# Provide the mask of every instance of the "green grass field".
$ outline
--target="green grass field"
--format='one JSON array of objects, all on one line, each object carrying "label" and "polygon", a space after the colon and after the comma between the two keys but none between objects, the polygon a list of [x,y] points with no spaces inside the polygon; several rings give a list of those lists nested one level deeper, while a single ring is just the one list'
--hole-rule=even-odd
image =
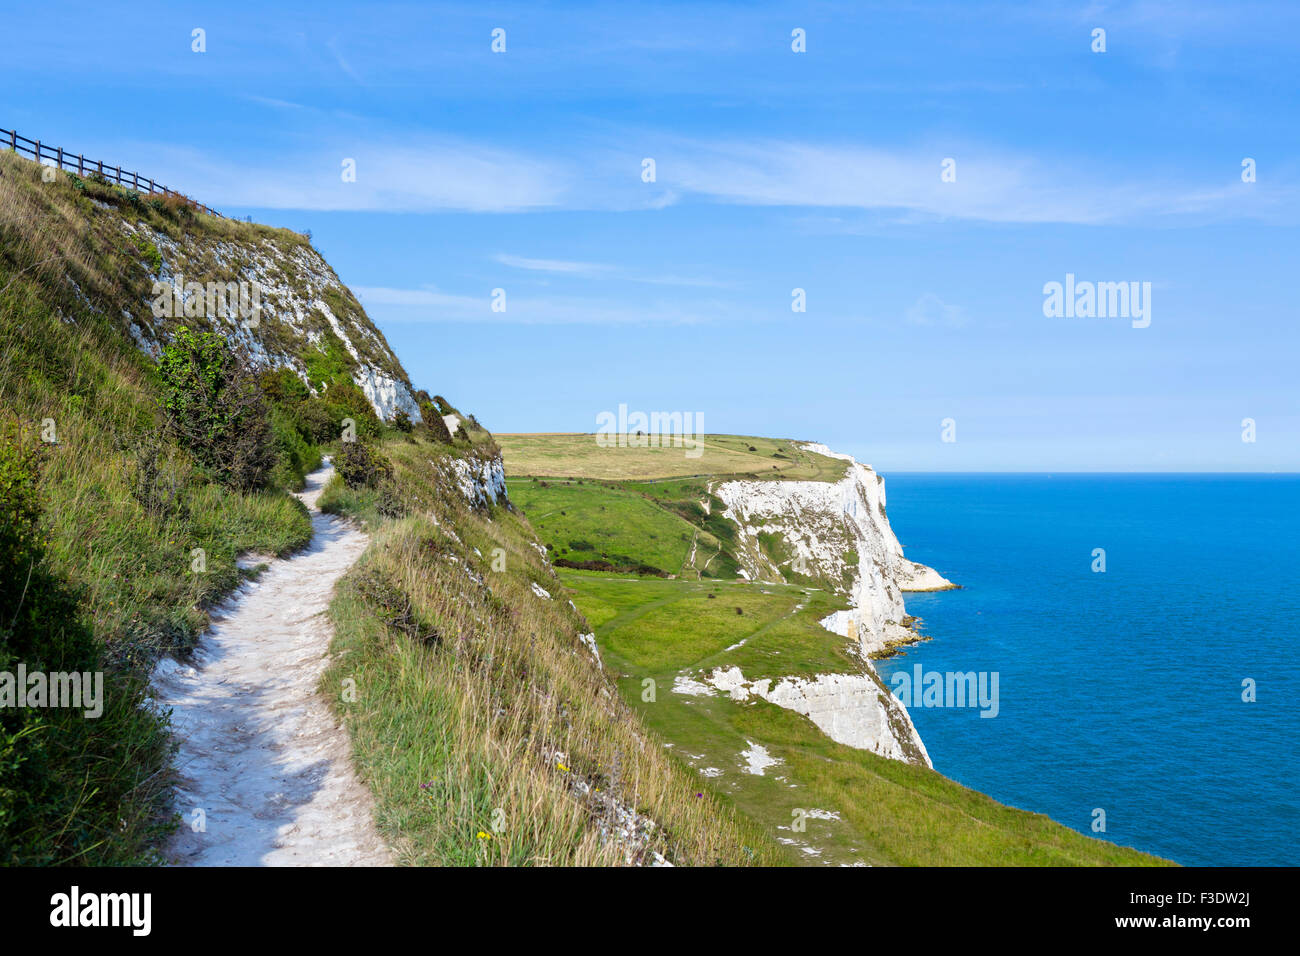
[{"label": "green grass field", "polygon": [[787,585],[770,585],[739,581],[719,582],[647,580],[583,571],[560,571],[561,578],[609,651],[642,675],[671,683],[674,675],[683,670],[709,670],[718,666],[739,666],[750,679],[851,671],[858,666],[848,653],[843,639],[819,626],[819,619],[847,605],[843,598],[830,592]]},{"label": "green grass field", "polygon": [[698,530],[682,518],[665,511],[636,493],[591,483],[534,480],[511,480],[508,491],[516,505],[523,508],[537,534],[553,550],[553,557],[579,561],[603,558],[618,565],[638,561],[673,574],[679,574],[689,561]]}]

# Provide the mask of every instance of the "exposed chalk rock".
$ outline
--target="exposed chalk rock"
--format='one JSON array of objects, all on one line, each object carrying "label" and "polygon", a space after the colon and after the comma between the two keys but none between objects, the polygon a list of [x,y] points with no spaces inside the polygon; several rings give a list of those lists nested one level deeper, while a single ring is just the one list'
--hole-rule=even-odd
[{"label": "exposed chalk rock", "polygon": [[[156,359],[175,328],[185,324],[219,332],[234,346],[242,348],[254,369],[290,369],[305,383],[309,382],[304,355],[322,343],[328,332],[336,336],[353,361],[352,377],[381,419],[390,420],[401,410],[415,423],[423,419],[402,366],[383,337],[320,254],[309,245],[267,238],[238,242],[191,233],[178,241],[140,221],[133,223],[123,219],[120,226],[133,242],[150,244],[159,251],[160,264],[153,280],[172,291],[172,301],[182,304],[182,314],[155,315],[153,291],[126,324],[139,349]],[[194,283],[257,284],[260,310],[254,325],[234,310],[209,301],[198,302],[198,288],[188,288]],[[337,315],[329,302],[347,307],[345,315]]]},{"label": "exposed chalk rock", "polygon": [[473,456],[451,459],[450,465],[456,481],[467,501],[476,506],[504,503],[508,502],[503,460],[498,454],[489,458]]},{"label": "exposed chalk rock", "polygon": [[597,664],[603,666],[600,656],[594,633],[579,633],[579,640],[582,645],[587,648],[595,660]]},{"label": "exposed chalk rock", "polygon": [[[849,598],[852,609],[824,622],[830,629],[856,642],[863,657],[906,635],[901,623],[906,616],[903,591],[947,589],[954,586],[936,571],[906,559],[886,516],[884,481],[870,467],[818,444],[800,443],[807,450],[847,462],[844,476],[838,482],[733,480],[719,483],[712,492],[727,505],[724,514],[739,525],[737,548],[744,578],[762,581],[784,581],[783,571],[823,579]],[[777,535],[790,556],[778,566],[760,540],[760,535]]]},{"label": "exposed chalk rock", "polygon": [[747,681],[739,667],[717,668],[707,679],[707,683],[738,701],[744,701],[751,695],[806,716],[832,739],[840,743],[900,761],[932,766],[927,752],[903,704],[885,690],[871,674],[821,674],[812,679],[793,677]]}]

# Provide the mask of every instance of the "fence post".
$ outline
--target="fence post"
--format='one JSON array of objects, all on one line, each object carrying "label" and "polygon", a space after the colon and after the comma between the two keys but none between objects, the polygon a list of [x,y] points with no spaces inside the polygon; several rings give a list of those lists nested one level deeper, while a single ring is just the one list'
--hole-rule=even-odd
[{"label": "fence post", "polygon": [[57,167],[62,171],[63,163],[63,151],[62,147],[57,147]]},{"label": "fence post", "polygon": [[17,154],[17,137],[16,130],[10,130],[11,150]]},{"label": "fence post", "polygon": [[78,175],[84,175],[84,158],[81,153],[78,156]]},{"label": "fence post", "polygon": [[40,161],[41,145],[39,140],[35,140],[34,155],[35,160],[39,165]]}]

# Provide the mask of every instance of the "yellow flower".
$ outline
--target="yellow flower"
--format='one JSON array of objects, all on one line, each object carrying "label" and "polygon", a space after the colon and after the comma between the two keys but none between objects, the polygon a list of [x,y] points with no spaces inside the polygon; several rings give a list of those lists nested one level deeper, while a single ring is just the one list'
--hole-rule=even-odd
[{"label": "yellow flower", "polygon": [[480,830],[477,834],[477,838],[481,840],[488,840],[492,839],[492,835]]},{"label": "yellow flower", "polygon": [[561,763],[557,763],[557,767],[564,772],[569,772],[569,768],[565,766]]}]

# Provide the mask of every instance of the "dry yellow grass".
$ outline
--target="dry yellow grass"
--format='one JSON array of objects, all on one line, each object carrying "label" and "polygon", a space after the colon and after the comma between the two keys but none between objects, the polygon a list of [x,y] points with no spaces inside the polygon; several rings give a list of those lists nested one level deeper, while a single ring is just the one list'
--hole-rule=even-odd
[{"label": "dry yellow grass", "polygon": [[794,441],[731,435],[704,435],[699,437],[699,448],[682,447],[665,437],[661,445],[657,436],[649,436],[655,447],[601,447],[594,434],[536,433],[532,434],[496,434],[510,476],[590,478],[603,480],[636,481],[692,476],[751,475],[767,478],[838,480],[844,473],[845,463],[800,449]]}]

